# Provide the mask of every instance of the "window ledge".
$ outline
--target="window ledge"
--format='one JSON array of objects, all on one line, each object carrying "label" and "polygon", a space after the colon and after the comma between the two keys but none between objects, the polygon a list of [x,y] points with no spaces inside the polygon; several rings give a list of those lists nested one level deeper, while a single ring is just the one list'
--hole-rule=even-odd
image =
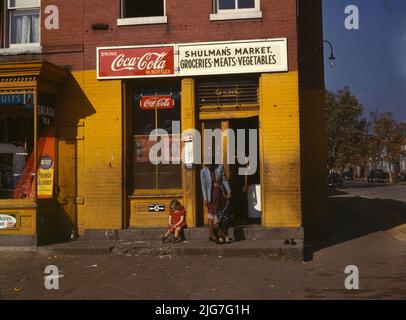
[{"label": "window ledge", "polygon": [[149,24],[166,24],[167,22],[167,16],[156,16],[152,17],[145,17],[129,18],[125,18],[117,19],[117,25],[120,26],[142,25]]},{"label": "window ledge", "polygon": [[241,12],[237,10],[227,13],[222,13],[210,14],[210,20],[213,21],[229,20],[250,19],[258,19],[262,18],[262,11],[257,11]]},{"label": "window ledge", "polygon": [[13,55],[32,54],[38,54],[42,53],[42,47],[39,45],[34,45],[36,44],[32,45],[24,45],[18,46],[20,45],[15,45],[9,48],[0,49],[0,56]]}]

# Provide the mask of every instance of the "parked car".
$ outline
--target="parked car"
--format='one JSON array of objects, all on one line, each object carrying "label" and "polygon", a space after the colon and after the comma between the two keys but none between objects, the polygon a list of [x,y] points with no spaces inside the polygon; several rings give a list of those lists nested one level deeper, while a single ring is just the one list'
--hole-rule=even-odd
[{"label": "parked car", "polygon": [[353,180],[353,175],[352,173],[348,171],[349,172],[344,172],[343,175],[344,180],[348,181]]},{"label": "parked car", "polygon": [[338,173],[333,173],[335,172],[328,174],[328,186],[332,188],[344,187],[343,186],[343,180]]},{"label": "parked car", "polygon": [[371,183],[385,183],[385,182],[387,179],[387,175],[383,170],[377,169],[373,169],[368,176],[368,182]]}]

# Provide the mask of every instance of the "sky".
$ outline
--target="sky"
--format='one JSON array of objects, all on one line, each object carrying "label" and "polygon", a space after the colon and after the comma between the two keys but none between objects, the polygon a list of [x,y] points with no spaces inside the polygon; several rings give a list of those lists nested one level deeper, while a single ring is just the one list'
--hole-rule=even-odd
[{"label": "sky", "polygon": [[[336,57],[336,68],[330,68],[328,58],[330,54],[329,46],[325,46],[326,63],[325,70],[326,88],[335,91],[345,86],[349,86],[351,90],[359,99],[364,106],[366,115],[371,111],[392,112],[399,121],[406,121],[406,0],[323,0],[324,39],[331,41],[334,47],[334,53]],[[347,16],[344,11],[347,5],[356,5],[359,10],[359,30],[346,30],[344,23]]]}]

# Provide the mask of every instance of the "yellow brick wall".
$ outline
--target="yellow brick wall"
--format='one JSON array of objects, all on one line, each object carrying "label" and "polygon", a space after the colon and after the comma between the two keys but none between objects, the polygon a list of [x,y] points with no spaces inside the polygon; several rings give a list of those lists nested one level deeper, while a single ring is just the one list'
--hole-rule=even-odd
[{"label": "yellow brick wall", "polygon": [[[97,81],[95,70],[89,71],[74,72],[58,98],[58,122],[68,123],[84,126],[77,129],[78,138],[77,145],[77,176],[72,178],[72,182],[77,185],[77,197],[84,197],[84,203],[77,206],[77,217],[80,233],[83,233],[84,229],[122,229],[123,205],[122,194],[123,190],[122,181],[122,152],[123,148],[122,135],[122,96],[121,81]],[[58,161],[70,161],[65,158]]]},{"label": "yellow brick wall", "polygon": [[[187,214],[187,223],[188,227],[197,227],[197,201],[196,197],[197,181],[197,170],[187,171],[183,167],[183,174],[182,183],[184,187],[184,204]],[[182,113],[181,111],[182,119],[182,132],[192,128],[196,128],[196,116],[195,93],[195,81],[190,78],[182,79]]]},{"label": "yellow brick wall", "polygon": [[301,202],[300,149],[299,106],[298,75],[297,71],[287,73],[263,74],[260,79],[260,135],[261,169],[261,184],[263,204],[263,224],[267,227],[300,227],[302,223]]}]

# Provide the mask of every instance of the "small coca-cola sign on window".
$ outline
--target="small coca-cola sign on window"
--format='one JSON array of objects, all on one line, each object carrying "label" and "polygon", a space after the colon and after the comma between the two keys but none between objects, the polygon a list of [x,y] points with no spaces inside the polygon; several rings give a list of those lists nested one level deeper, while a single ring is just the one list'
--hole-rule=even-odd
[{"label": "small coca-cola sign on window", "polygon": [[162,109],[173,109],[175,105],[175,101],[174,100],[170,95],[166,96],[161,95],[159,96],[142,96],[140,103],[140,105],[141,109],[145,110]]}]

